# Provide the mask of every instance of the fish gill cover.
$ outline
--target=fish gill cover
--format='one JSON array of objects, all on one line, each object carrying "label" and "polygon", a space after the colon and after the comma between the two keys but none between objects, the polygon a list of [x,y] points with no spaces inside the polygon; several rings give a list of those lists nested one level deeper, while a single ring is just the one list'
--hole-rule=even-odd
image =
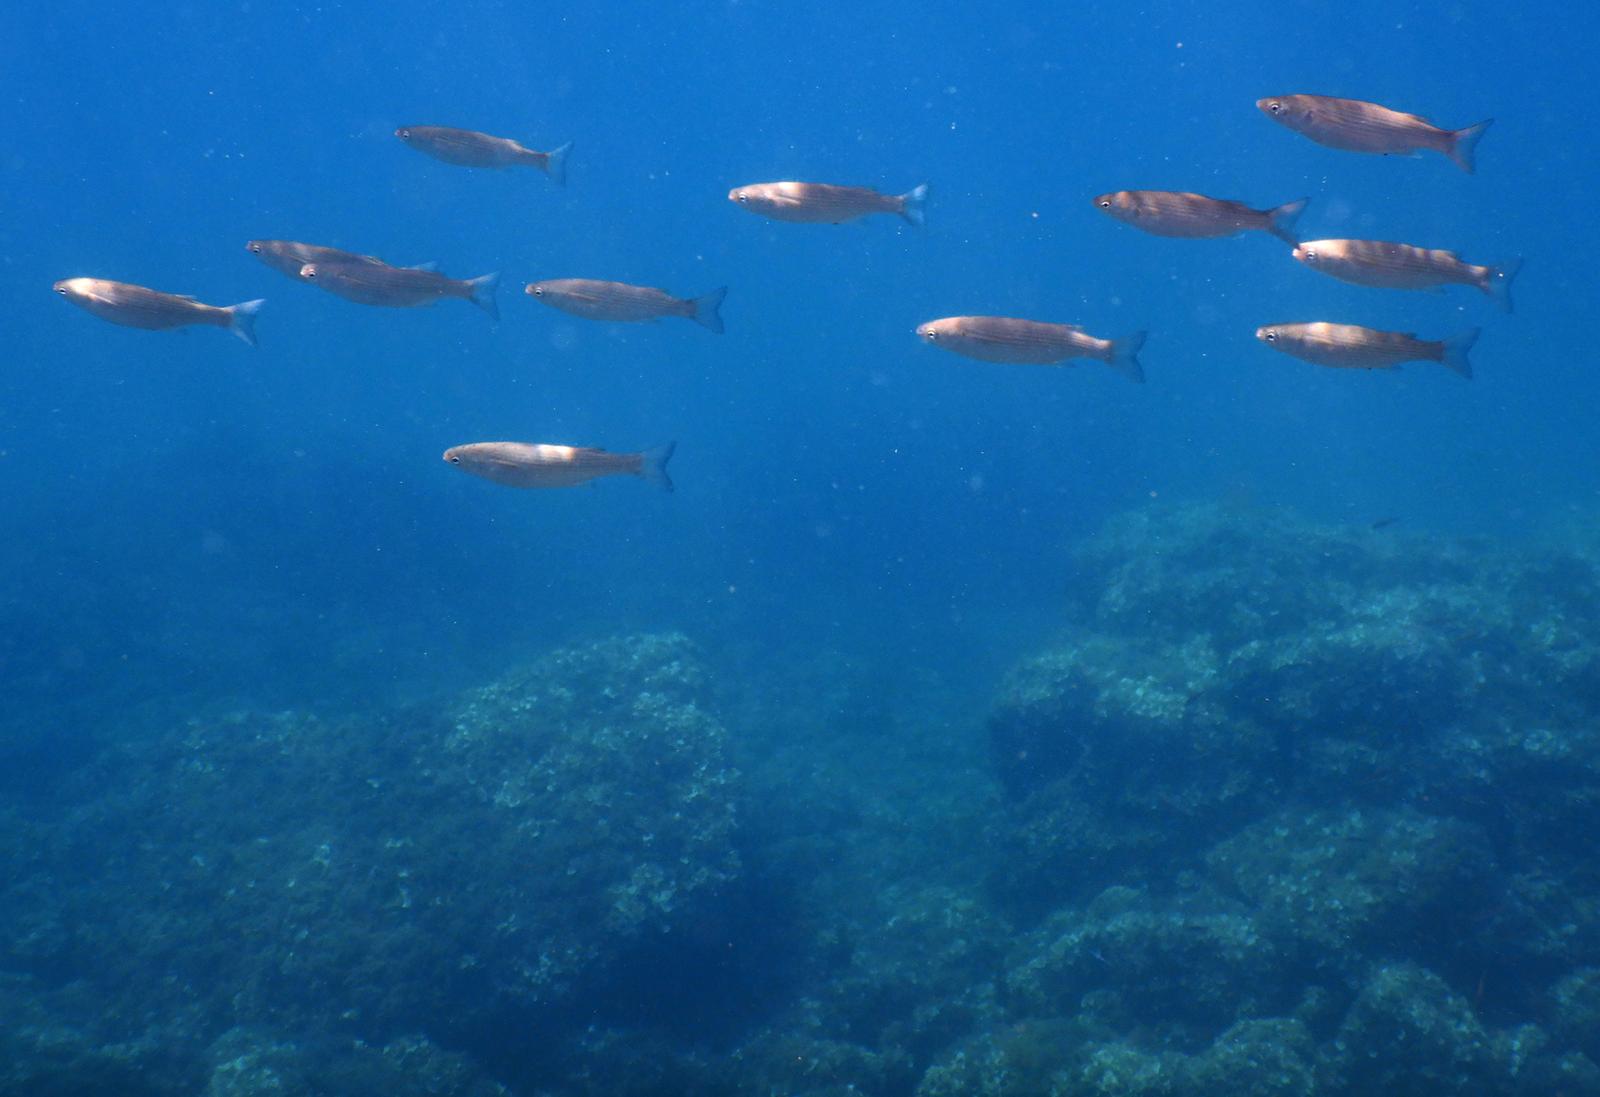
[{"label": "fish gill cover", "polygon": [[[158,22],[135,8],[10,13],[0,52],[11,101],[0,172],[16,215],[0,220],[6,353],[0,408],[0,1094],[556,1096],[1600,1094],[1600,586],[1587,206],[1597,134],[1581,107],[1600,15],[1575,9],[1555,23],[1485,2],[1440,11],[1157,3],[1134,12],[956,4],[537,10],[467,0],[451,8],[204,6]],[[463,471],[440,454],[504,440],[512,462]],[[599,293],[555,308],[524,288],[555,284]]]}]

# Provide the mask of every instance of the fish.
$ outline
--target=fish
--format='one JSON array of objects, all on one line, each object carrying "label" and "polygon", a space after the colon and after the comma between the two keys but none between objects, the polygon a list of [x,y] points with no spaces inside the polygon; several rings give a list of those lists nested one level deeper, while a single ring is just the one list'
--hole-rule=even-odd
[{"label": "fish", "polygon": [[1255,105],[1270,118],[1320,144],[1335,148],[1363,153],[1409,155],[1426,149],[1442,153],[1468,174],[1475,172],[1475,152],[1478,142],[1493,122],[1492,118],[1458,130],[1441,129],[1419,115],[1399,112],[1372,102],[1306,94],[1259,98]]},{"label": "fish", "polygon": [[372,256],[354,253],[335,248],[284,240],[249,240],[246,248],[270,267],[298,280],[301,267],[309,263],[360,263],[383,264],[382,260]]},{"label": "fish", "polygon": [[395,136],[411,147],[444,162],[459,166],[498,169],[521,165],[527,165],[543,170],[556,184],[564,184],[566,179],[566,163],[573,146],[571,141],[547,152],[530,149],[515,140],[468,130],[436,126],[409,126],[396,129]]},{"label": "fish", "polygon": [[1467,356],[1479,335],[1479,329],[1473,328],[1454,337],[1439,341],[1421,340],[1413,333],[1388,332],[1359,326],[1322,322],[1265,325],[1256,331],[1256,338],[1274,349],[1312,363],[1337,368],[1394,369],[1404,362],[1417,360],[1438,362],[1465,379],[1472,378],[1472,369]]},{"label": "fish", "polygon": [[225,328],[252,347],[257,345],[253,323],[265,300],[257,299],[223,307],[201,303],[191,296],[166,293],[130,283],[83,277],[59,280],[53,284],[54,291],[94,315],[116,324],[148,330],[164,330],[195,325],[205,325]]},{"label": "fish", "polygon": [[800,223],[841,223],[876,213],[896,214],[918,227],[926,223],[924,209],[929,186],[922,184],[903,194],[890,196],[868,188],[804,182],[785,181],[750,184],[729,191],[728,200],[759,214],[776,220]]},{"label": "fish", "polygon": [[645,479],[664,491],[671,492],[675,488],[665,468],[675,451],[676,443],[670,442],[638,453],[614,453],[598,448],[512,442],[481,442],[452,447],[444,452],[443,459],[467,472],[503,485],[520,488],[554,488],[575,486],[604,476],[633,475]]},{"label": "fish", "polygon": [[1301,242],[1292,252],[1293,258],[1310,268],[1347,282],[1371,287],[1422,290],[1452,284],[1473,286],[1491,298],[1506,313],[1513,311],[1509,286],[1523,263],[1520,258],[1501,266],[1477,265],[1464,262],[1452,251],[1381,241],[1340,239]]},{"label": "fish", "polygon": [[453,279],[432,270],[393,267],[382,263],[359,263],[306,263],[299,271],[300,278],[348,300],[364,304],[391,307],[411,307],[431,304],[443,298],[459,298],[467,300],[485,311],[496,321],[500,317],[494,294],[501,275],[497,272],[466,280]]},{"label": "fish", "polygon": [[1211,238],[1232,236],[1244,231],[1255,230],[1269,232],[1294,247],[1297,221],[1307,207],[1309,199],[1302,199],[1265,210],[1258,210],[1237,201],[1216,199],[1194,193],[1151,190],[1124,190],[1096,196],[1094,206],[1116,219],[1156,235],[1186,238]]},{"label": "fish", "polygon": [[916,335],[929,344],[972,358],[991,362],[1021,364],[1053,364],[1076,358],[1091,358],[1107,364],[1131,381],[1143,383],[1144,374],[1137,355],[1147,336],[1143,331],[1121,339],[1100,339],[1086,334],[1080,326],[992,316],[954,316],[927,322],[916,328]]},{"label": "fish", "polygon": [[727,293],[727,287],[721,287],[699,297],[690,299],[676,298],[660,289],[617,282],[586,279],[555,279],[531,283],[524,288],[527,294],[565,312],[589,319],[620,322],[654,321],[662,317],[682,317],[690,319],[715,333],[723,334],[724,326],[718,310]]}]

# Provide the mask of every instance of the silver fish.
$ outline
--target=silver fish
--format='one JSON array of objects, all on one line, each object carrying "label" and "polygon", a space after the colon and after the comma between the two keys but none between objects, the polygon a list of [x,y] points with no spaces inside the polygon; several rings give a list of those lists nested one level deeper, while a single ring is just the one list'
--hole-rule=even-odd
[{"label": "silver fish", "polygon": [[786,181],[751,184],[731,189],[728,200],[764,216],[781,221],[804,223],[840,223],[877,213],[895,214],[918,226],[925,224],[924,207],[928,191],[926,183],[900,195],[887,195],[868,188]]},{"label": "silver fish", "polygon": [[1088,336],[1080,326],[992,316],[956,316],[930,321],[919,326],[915,333],[929,344],[969,357],[985,361],[1018,364],[1052,364],[1075,358],[1090,358],[1107,364],[1132,381],[1143,382],[1144,376],[1137,354],[1146,339],[1144,331],[1116,341]]},{"label": "silver fish", "polygon": [[297,280],[302,267],[309,263],[370,263],[381,264],[382,260],[372,256],[354,253],[335,248],[284,240],[252,240],[247,242],[247,250],[262,260],[266,265]]},{"label": "silver fish", "polygon": [[444,162],[460,166],[498,169],[526,164],[544,171],[558,184],[564,184],[566,176],[566,162],[574,144],[570,141],[548,152],[530,149],[512,139],[493,136],[475,131],[437,126],[412,126],[398,128],[394,135],[409,146]]},{"label": "silver fish", "polygon": [[443,298],[458,298],[468,300],[498,321],[499,314],[494,295],[500,276],[498,272],[466,280],[452,279],[435,271],[416,268],[399,268],[380,263],[307,263],[300,269],[300,278],[348,300],[369,305],[392,307],[412,307],[431,304]]},{"label": "silver fish", "polygon": [[482,442],[453,447],[444,452],[443,459],[469,473],[508,486],[522,488],[551,488],[575,486],[600,477],[615,475],[633,475],[646,479],[666,492],[674,491],[674,486],[666,471],[666,466],[675,450],[675,441],[638,453],[612,453],[603,449],[513,442]]},{"label": "silver fish", "polygon": [[1194,193],[1151,190],[1125,190],[1096,196],[1094,203],[1098,209],[1121,221],[1156,235],[1186,238],[1206,238],[1225,237],[1252,230],[1268,232],[1294,246],[1296,224],[1310,199],[1302,199],[1267,210],[1258,210],[1239,202],[1212,198]]},{"label": "silver fish", "polygon": [[1475,146],[1494,120],[1490,119],[1456,131],[1440,128],[1418,115],[1399,112],[1372,102],[1306,94],[1260,98],[1255,104],[1264,114],[1290,129],[1326,146],[1362,153],[1407,155],[1424,149],[1441,152],[1469,174],[1474,172]]},{"label": "silver fish", "polygon": [[586,279],[555,279],[531,283],[524,288],[527,294],[558,309],[587,319],[618,322],[648,322],[664,317],[681,317],[690,319],[716,333],[723,333],[724,326],[718,310],[727,293],[726,286],[696,298],[688,299],[677,298],[660,289],[617,282]]},{"label": "silver fish", "polygon": [[121,325],[147,330],[164,330],[194,325],[224,327],[250,345],[255,347],[254,320],[265,300],[258,299],[224,307],[201,303],[191,296],[171,294],[128,283],[83,277],[57,281],[53,287],[56,292],[85,310],[105,320]]},{"label": "silver fish", "polygon": [[1521,265],[1520,258],[1502,266],[1476,265],[1464,262],[1452,251],[1381,241],[1340,239],[1301,242],[1293,251],[1293,258],[1310,268],[1350,283],[1374,287],[1420,290],[1451,284],[1470,285],[1492,298],[1504,312],[1512,312],[1510,286]]},{"label": "silver fish", "polygon": [[1464,378],[1471,379],[1472,371],[1467,355],[1480,331],[1475,328],[1454,337],[1439,341],[1422,340],[1412,333],[1389,332],[1353,325],[1312,322],[1264,326],[1256,330],[1256,338],[1274,349],[1312,363],[1335,368],[1370,369],[1394,369],[1404,362],[1418,360],[1438,362]]}]

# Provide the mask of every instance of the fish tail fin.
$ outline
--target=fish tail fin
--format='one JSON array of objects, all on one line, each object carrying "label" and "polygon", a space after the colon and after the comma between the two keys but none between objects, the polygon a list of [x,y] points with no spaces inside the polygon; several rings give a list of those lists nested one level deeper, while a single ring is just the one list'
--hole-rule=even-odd
[{"label": "fish tail fin", "polygon": [[1471,379],[1473,375],[1472,368],[1468,358],[1468,353],[1475,343],[1480,333],[1480,328],[1473,328],[1443,341],[1440,363],[1465,379]]},{"label": "fish tail fin", "polygon": [[553,182],[559,185],[566,185],[567,161],[574,145],[574,141],[569,141],[545,154],[542,158],[542,166]]},{"label": "fish tail fin", "polygon": [[901,216],[914,225],[922,227],[925,223],[925,205],[928,193],[928,184],[920,184],[907,193],[898,196]]},{"label": "fish tail fin", "polygon": [[671,492],[676,489],[666,470],[666,465],[675,452],[676,442],[670,441],[641,453],[641,462],[638,474],[664,491]]},{"label": "fish tail fin", "polygon": [[467,280],[468,285],[471,289],[469,299],[472,303],[486,312],[496,321],[501,319],[495,295],[501,276],[499,271]]},{"label": "fish tail fin", "polygon": [[692,300],[693,310],[691,317],[695,322],[715,333],[722,334],[725,330],[719,309],[727,293],[727,287],[723,286]]},{"label": "fish tail fin", "polygon": [[229,306],[226,310],[229,316],[228,330],[252,347],[258,345],[254,329],[255,318],[265,303],[265,299],[257,299]]},{"label": "fish tail fin", "polygon": [[1482,287],[1485,293],[1491,297],[1503,312],[1510,313],[1514,310],[1510,292],[1512,281],[1520,270],[1524,259],[1518,257],[1501,266],[1491,267],[1488,275]]},{"label": "fish tail fin", "polygon": [[1475,150],[1478,142],[1492,124],[1494,119],[1488,119],[1475,125],[1451,132],[1446,153],[1461,169],[1470,174],[1475,172]]},{"label": "fish tail fin", "polygon": [[1134,383],[1143,383],[1145,379],[1143,369],[1136,355],[1142,348],[1147,336],[1147,332],[1139,331],[1121,339],[1111,340],[1107,364]]},{"label": "fish tail fin", "polygon": [[1268,211],[1267,220],[1267,230],[1293,247],[1298,246],[1297,224],[1300,217],[1308,206],[1309,198],[1304,198],[1299,200],[1287,203]]}]

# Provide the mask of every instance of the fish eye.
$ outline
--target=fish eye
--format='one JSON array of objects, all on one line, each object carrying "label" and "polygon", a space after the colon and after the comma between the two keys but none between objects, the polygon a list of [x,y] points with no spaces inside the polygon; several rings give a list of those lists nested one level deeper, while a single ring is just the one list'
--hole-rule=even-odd
[{"label": "fish eye", "polygon": [[260,245],[256,243],[252,243],[248,245],[249,249],[252,253],[259,254],[262,250]]},{"label": "fish eye", "polygon": [[741,192],[736,195],[736,200],[741,203],[746,203],[748,199],[746,193]]},{"label": "fish eye", "polygon": [[411,135],[410,129],[403,128],[397,131],[397,136],[403,139],[409,139]]},{"label": "fish eye", "polygon": [[1268,104],[1268,109],[1271,114],[1276,115],[1280,114],[1284,108],[1282,104],[1278,102],[1273,102]]},{"label": "fish eye", "polygon": [[55,288],[58,293],[64,296],[67,294],[67,289],[63,286]]},{"label": "fish eye", "polygon": [[532,294],[537,297],[542,297],[545,292],[542,287],[534,287],[532,290]]},{"label": "fish eye", "polygon": [[1274,330],[1268,330],[1264,335],[1265,340],[1269,342],[1275,342],[1277,338],[1277,332]]},{"label": "fish eye", "polygon": [[936,342],[938,338],[938,332],[934,330],[930,330],[924,333],[927,340],[931,342]]},{"label": "fish eye", "polygon": [[1099,204],[1101,209],[1106,210],[1111,209],[1112,205],[1111,200],[1102,200]]},{"label": "fish eye", "polygon": [[450,463],[455,464],[460,464],[461,458],[458,456],[450,456],[448,459]]},{"label": "fish eye", "polygon": [[1317,259],[1317,253],[1312,249],[1304,249],[1303,254],[1304,259],[1308,262],[1315,262]]}]

